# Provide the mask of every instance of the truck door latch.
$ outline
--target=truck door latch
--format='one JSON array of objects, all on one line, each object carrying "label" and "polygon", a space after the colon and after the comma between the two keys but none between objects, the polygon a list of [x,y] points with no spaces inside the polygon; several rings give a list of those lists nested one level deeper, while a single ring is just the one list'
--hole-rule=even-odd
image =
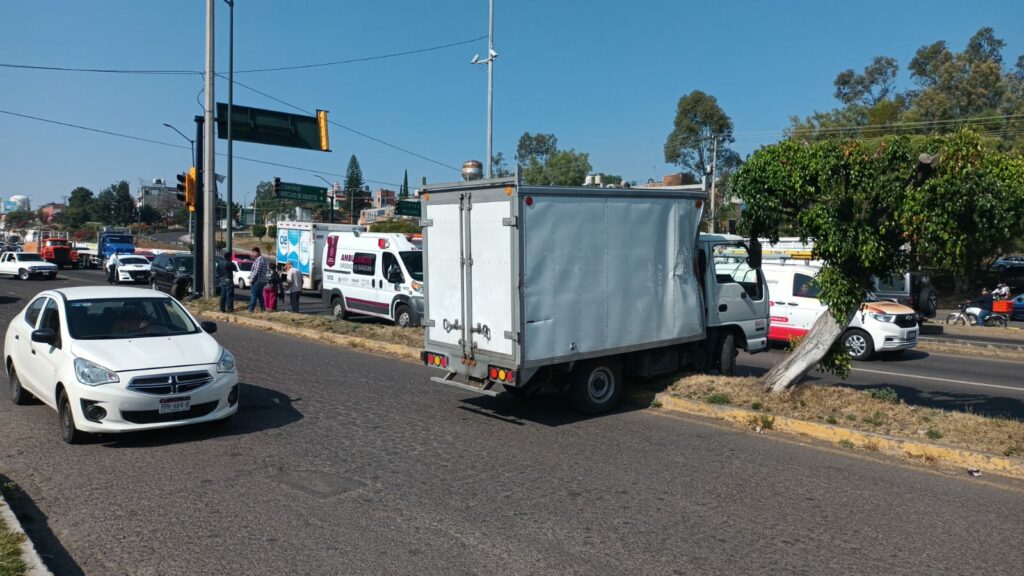
[{"label": "truck door latch", "polygon": [[476,333],[480,333],[485,338],[489,341],[491,338],[491,333],[489,327],[486,325],[478,323],[475,328],[472,329],[472,332]]},{"label": "truck door latch", "polygon": [[444,318],[442,326],[445,332],[449,333],[453,330],[461,330],[462,326],[457,318],[454,323],[450,322]]}]

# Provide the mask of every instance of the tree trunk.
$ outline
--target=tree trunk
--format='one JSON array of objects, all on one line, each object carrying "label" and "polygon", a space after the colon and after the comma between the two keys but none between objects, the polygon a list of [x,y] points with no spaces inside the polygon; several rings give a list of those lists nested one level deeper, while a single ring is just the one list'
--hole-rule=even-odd
[{"label": "tree trunk", "polygon": [[798,346],[785,359],[770,370],[762,379],[765,390],[774,393],[778,393],[793,387],[803,380],[810,371],[814,369],[826,355],[837,340],[841,337],[852,318],[853,314],[848,315],[847,322],[840,324],[830,310],[826,310],[818,319]]}]

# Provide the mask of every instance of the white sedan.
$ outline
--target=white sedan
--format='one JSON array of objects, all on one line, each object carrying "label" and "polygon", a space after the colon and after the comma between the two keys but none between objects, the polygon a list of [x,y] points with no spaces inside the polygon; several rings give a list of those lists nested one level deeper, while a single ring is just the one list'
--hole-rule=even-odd
[{"label": "white sedan", "polygon": [[216,323],[199,322],[171,297],[145,289],[110,287],[78,287],[40,292],[10,323],[5,337],[4,358],[14,404],[25,404],[34,396],[58,412],[61,436],[66,443],[79,443],[87,433],[115,433],[172,427],[210,421],[225,421],[237,412],[239,395],[238,376],[233,355],[209,335],[216,331]]},{"label": "white sedan", "polygon": [[0,257],[0,275],[9,275],[17,277],[23,280],[27,280],[33,277],[41,277],[53,280],[57,274],[58,266],[42,259],[39,254],[31,252],[5,252]]},{"label": "white sedan", "polygon": [[151,269],[151,264],[149,260],[142,256],[123,254],[113,255],[106,263],[108,278],[112,267],[114,274],[113,283],[118,284],[125,282],[138,282],[148,284],[150,279]]},{"label": "white sedan", "polygon": [[240,261],[237,260],[232,262],[232,266],[233,282],[240,290],[251,286],[250,275],[253,262],[248,260]]}]

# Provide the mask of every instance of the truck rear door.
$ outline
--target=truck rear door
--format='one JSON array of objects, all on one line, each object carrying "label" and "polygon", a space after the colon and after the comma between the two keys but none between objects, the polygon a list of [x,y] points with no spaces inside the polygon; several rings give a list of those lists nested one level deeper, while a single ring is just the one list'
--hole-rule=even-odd
[{"label": "truck rear door", "polygon": [[437,195],[424,204],[424,219],[430,222],[424,230],[425,242],[427,341],[454,347],[466,358],[475,358],[479,354],[491,357],[513,359],[516,334],[515,321],[514,242],[513,197],[502,188],[456,191]]}]

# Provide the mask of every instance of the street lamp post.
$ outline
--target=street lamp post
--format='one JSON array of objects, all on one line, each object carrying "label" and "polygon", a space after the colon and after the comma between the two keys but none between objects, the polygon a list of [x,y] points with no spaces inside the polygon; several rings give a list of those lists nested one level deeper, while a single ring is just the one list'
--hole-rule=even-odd
[{"label": "street lamp post", "polygon": [[334,198],[335,190],[335,186],[326,179],[319,175],[314,175],[318,178],[325,182],[329,187],[331,194],[330,198],[329,219],[329,223],[333,223],[333,217],[334,206],[335,196]]},{"label": "street lamp post", "polygon": [[226,204],[227,208],[226,227],[226,253],[229,259],[232,257],[233,245],[233,239],[231,209],[233,196],[233,139],[232,135],[233,115],[233,18],[234,0],[224,0],[229,6],[229,74],[227,113],[227,181]]},{"label": "street lamp post", "polygon": [[486,64],[488,69],[488,94],[487,135],[487,153],[486,172],[487,178],[492,178],[492,147],[493,109],[493,64],[498,55],[494,47],[494,0],[489,0],[489,26],[488,55],[486,59],[480,60],[478,55],[474,55],[471,64]]}]

